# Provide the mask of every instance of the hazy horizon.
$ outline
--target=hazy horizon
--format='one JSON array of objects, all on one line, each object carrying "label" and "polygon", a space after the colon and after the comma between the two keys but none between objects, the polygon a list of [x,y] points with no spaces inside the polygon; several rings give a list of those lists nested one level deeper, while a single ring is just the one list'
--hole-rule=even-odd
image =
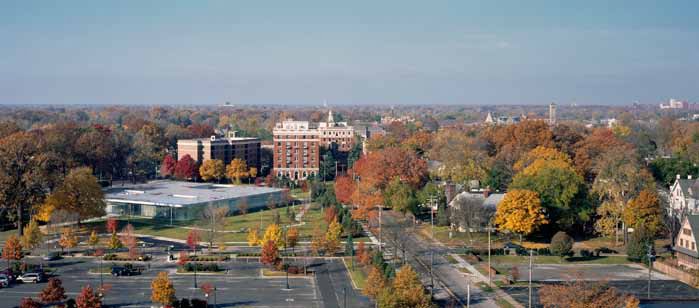
[{"label": "hazy horizon", "polygon": [[235,3],[231,1],[212,1],[191,3],[124,1],[104,3],[77,1],[54,3],[35,1],[4,1],[0,3],[0,71],[0,105],[219,105],[227,101],[237,105],[322,105],[325,100],[330,105],[544,105],[554,101],[560,105],[604,105],[655,104],[674,98],[698,103],[699,36],[698,3],[691,1],[638,1],[566,3],[564,8],[556,1],[506,1],[494,2],[448,1],[418,2],[398,1],[335,3],[319,1]]}]

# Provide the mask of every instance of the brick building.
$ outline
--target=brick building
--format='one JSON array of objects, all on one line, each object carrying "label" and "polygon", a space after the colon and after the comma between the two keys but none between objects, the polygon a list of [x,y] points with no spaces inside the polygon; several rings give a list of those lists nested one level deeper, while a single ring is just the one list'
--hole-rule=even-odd
[{"label": "brick building", "polygon": [[259,138],[235,137],[233,136],[227,137],[219,137],[213,136],[209,138],[183,139],[177,141],[178,151],[178,159],[188,154],[196,161],[200,164],[207,160],[214,159],[222,160],[227,166],[233,159],[238,158],[245,160],[248,167],[255,167],[260,170],[261,142]]},{"label": "brick building", "polygon": [[278,177],[286,176],[291,179],[304,179],[309,176],[315,176],[319,171],[320,157],[319,153],[320,147],[320,137],[318,127],[307,121],[286,120],[276,124],[273,130],[274,147],[273,152],[274,159],[273,168],[273,173]]},{"label": "brick building", "polygon": [[273,173],[278,177],[285,176],[293,180],[305,179],[309,176],[316,176],[320,170],[320,147],[332,148],[336,145],[336,149],[342,152],[347,152],[351,150],[354,144],[354,128],[345,122],[335,122],[331,111],[329,111],[327,122],[315,123],[304,121],[286,120],[276,124],[273,131],[274,145],[273,154],[274,158]]}]

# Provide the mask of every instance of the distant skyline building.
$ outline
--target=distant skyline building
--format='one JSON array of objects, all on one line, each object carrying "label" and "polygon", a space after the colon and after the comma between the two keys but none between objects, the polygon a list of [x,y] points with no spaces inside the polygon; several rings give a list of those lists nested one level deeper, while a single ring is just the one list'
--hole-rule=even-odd
[{"label": "distant skyline building", "polygon": [[261,152],[261,141],[259,138],[245,137],[236,137],[234,131],[228,136],[224,137],[212,136],[209,138],[181,139],[177,141],[177,148],[178,160],[186,155],[190,155],[198,164],[202,164],[206,160],[214,159],[221,160],[227,165],[234,159],[238,158],[244,160],[248,167],[254,167],[260,170]]},{"label": "distant skyline building", "polygon": [[661,103],[660,106],[659,104],[660,109],[687,109],[691,106],[688,102],[674,99],[670,99],[668,103],[666,104]]},{"label": "distant skyline building", "polygon": [[549,119],[548,121],[550,125],[555,125],[557,120],[556,109],[556,105],[555,103],[551,103],[550,105],[549,103]]}]

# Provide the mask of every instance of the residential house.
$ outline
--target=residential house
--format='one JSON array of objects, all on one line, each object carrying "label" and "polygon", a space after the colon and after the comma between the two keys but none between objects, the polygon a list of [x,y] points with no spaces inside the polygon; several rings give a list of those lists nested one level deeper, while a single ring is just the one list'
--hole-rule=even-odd
[{"label": "residential house", "polygon": [[675,245],[673,248],[676,254],[678,265],[688,268],[695,269],[699,269],[699,253],[697,249],[697,232],[699,232],[699,215],[689,215],[684,218],[681,224],[681,228],[676,238]]},{"label": "residential house", "polygon": [[685,180],[678,175],[676,181],[670,188],[669,207],[670,215],[680,220],[686,215],[693,214],[699,214],[699,202],[696,201],[699,199],[699,182],[690,175]]}]

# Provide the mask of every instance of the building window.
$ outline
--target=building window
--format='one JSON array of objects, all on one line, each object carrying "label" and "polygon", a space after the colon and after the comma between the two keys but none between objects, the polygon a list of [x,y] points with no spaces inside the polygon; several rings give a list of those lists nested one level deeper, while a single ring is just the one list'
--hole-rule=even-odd
[{"label": "building window", "polygon": [[691,245],[692,248],[690,249],[695,250],[695,242],[692,242]]},{"label": "building window", "polygon": [[686,235],[691,236],[691,234],[692,234],[690,229],[686,228],[683,228],[683,234]]},{"label": "building window", "polygon": [[684,247],[684,240],[682,239],[680,239],[680,246]]}]

